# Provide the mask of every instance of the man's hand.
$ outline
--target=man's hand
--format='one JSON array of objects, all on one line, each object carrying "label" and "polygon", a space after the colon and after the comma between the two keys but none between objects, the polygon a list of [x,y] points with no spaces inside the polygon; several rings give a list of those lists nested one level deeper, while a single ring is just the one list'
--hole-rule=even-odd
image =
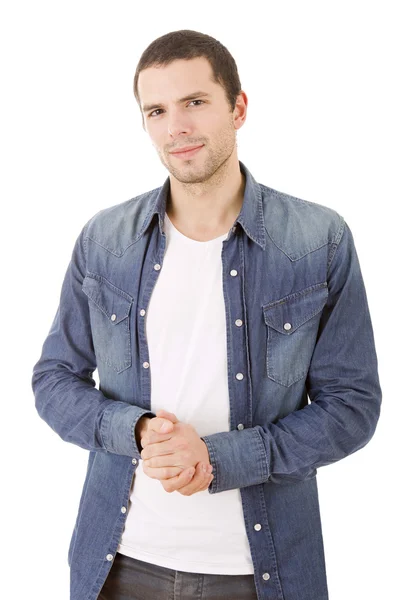
[{"label": "man's hand", "polygon": [[[178,491],[183,495],[191,495],[196,492],[206,490],[209,486],[214,476],[211,474],[212,468],[210,464],[208,450],[206,445],[191,425],[180,422],[175,415],[163,410],[156,412],[156,418],[146,418],[141,425],[139,435],[142,448],[141,456],[143,460],[143,471],[151,478],[159,479],[167,492]],[[163,424],[165,431],[161,430]]]}]

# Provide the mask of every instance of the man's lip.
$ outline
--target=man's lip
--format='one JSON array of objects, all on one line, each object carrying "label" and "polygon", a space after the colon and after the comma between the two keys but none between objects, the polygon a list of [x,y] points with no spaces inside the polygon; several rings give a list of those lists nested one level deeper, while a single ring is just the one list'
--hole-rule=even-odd
[{"label": "man's lip", "polygon": [[171,152],[173,154],[181,153],[196,149],[201,147],[204,145],[198,145],[196,146],[183,148],[183,149],[176,150]]}]

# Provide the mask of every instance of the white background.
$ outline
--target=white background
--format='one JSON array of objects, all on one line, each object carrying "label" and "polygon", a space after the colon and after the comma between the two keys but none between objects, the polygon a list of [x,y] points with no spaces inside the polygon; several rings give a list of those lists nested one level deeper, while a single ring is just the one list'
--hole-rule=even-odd
[{"label": "white background", "polygon": [[398,458],[399,288],[398,284],[399,122],[399,24],[395,2],[260,2],[164,2],[45,1],[3,3],[0,15],[1,156],[2,360],[2,459],[1,532],[2,596],[9,598],[68,599],[69,579],[67,552],[86,470],[88,451],[62,441],[36,413],[30,382],[32,369],[53,319],[73,244],[84,223],[97,211],[162,185],[168,175],[142,127],[139,110],[132,92],[133,75],[141,53],[156,37],[177,29],[194,29],[216,37],[230,50],[237,63],[242,86],[249,99],[247,121],[238,133],[239,156],[259,182],[298,197],[330,206],[344,216],[353,233],[367,291],[378,356],[383,398],[381,417],[374,437],[362,450],[334,464],[317,470],[330,600],[384,600],[398,597],[399,531]]}]

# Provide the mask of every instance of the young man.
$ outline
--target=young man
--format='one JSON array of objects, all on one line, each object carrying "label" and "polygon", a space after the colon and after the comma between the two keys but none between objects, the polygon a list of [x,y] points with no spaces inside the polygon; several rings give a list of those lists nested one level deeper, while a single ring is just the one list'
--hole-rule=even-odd
[{"label": "young man", "polygon": [[[134,88],[145,129],[169,175],[163,186],[96,213],[84,226],[76,242],[62,288],[59,308],[31,379],[38,413],[63,439],[90,451],[87,472],[68,554],[72,600],[211,598],[278,600],[327,600],[328,594],[316,475],[318,468],[336,462],[365,446],[373,435],[380,415],[381,397],[373,332],[364,284],[351,231],[343,217],[330,208],[283,194],[257,182],[237,155],[236,132],[245,123],[248,100],[241,88],[234,58],[217,40],[201,33],[183,29],[158,38],[144,52],[135,71]],[[92,375],[97,367],[100,384],[97,390]]]}]

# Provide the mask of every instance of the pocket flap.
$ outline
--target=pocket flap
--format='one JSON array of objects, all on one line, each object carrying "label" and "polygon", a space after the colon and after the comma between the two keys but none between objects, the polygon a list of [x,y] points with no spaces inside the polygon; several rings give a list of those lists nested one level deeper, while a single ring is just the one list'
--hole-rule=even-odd
[{"label": "pocket flap", "polygon": [[311,318],[321,311],[326,303],[328,296],[328,291],[327,282],[314,285],[262,306],[264,315],[265,323],[280,333],[289,335]]},{"label": "pocket flap", "polygon": [[[117,324],[128,316],[133,301],[133,297],[115,286],[101,276],[94,274],[87,274],[83,281],[82,290],[113,323]],[[115,315],[114,319],[110,318]]]}]

